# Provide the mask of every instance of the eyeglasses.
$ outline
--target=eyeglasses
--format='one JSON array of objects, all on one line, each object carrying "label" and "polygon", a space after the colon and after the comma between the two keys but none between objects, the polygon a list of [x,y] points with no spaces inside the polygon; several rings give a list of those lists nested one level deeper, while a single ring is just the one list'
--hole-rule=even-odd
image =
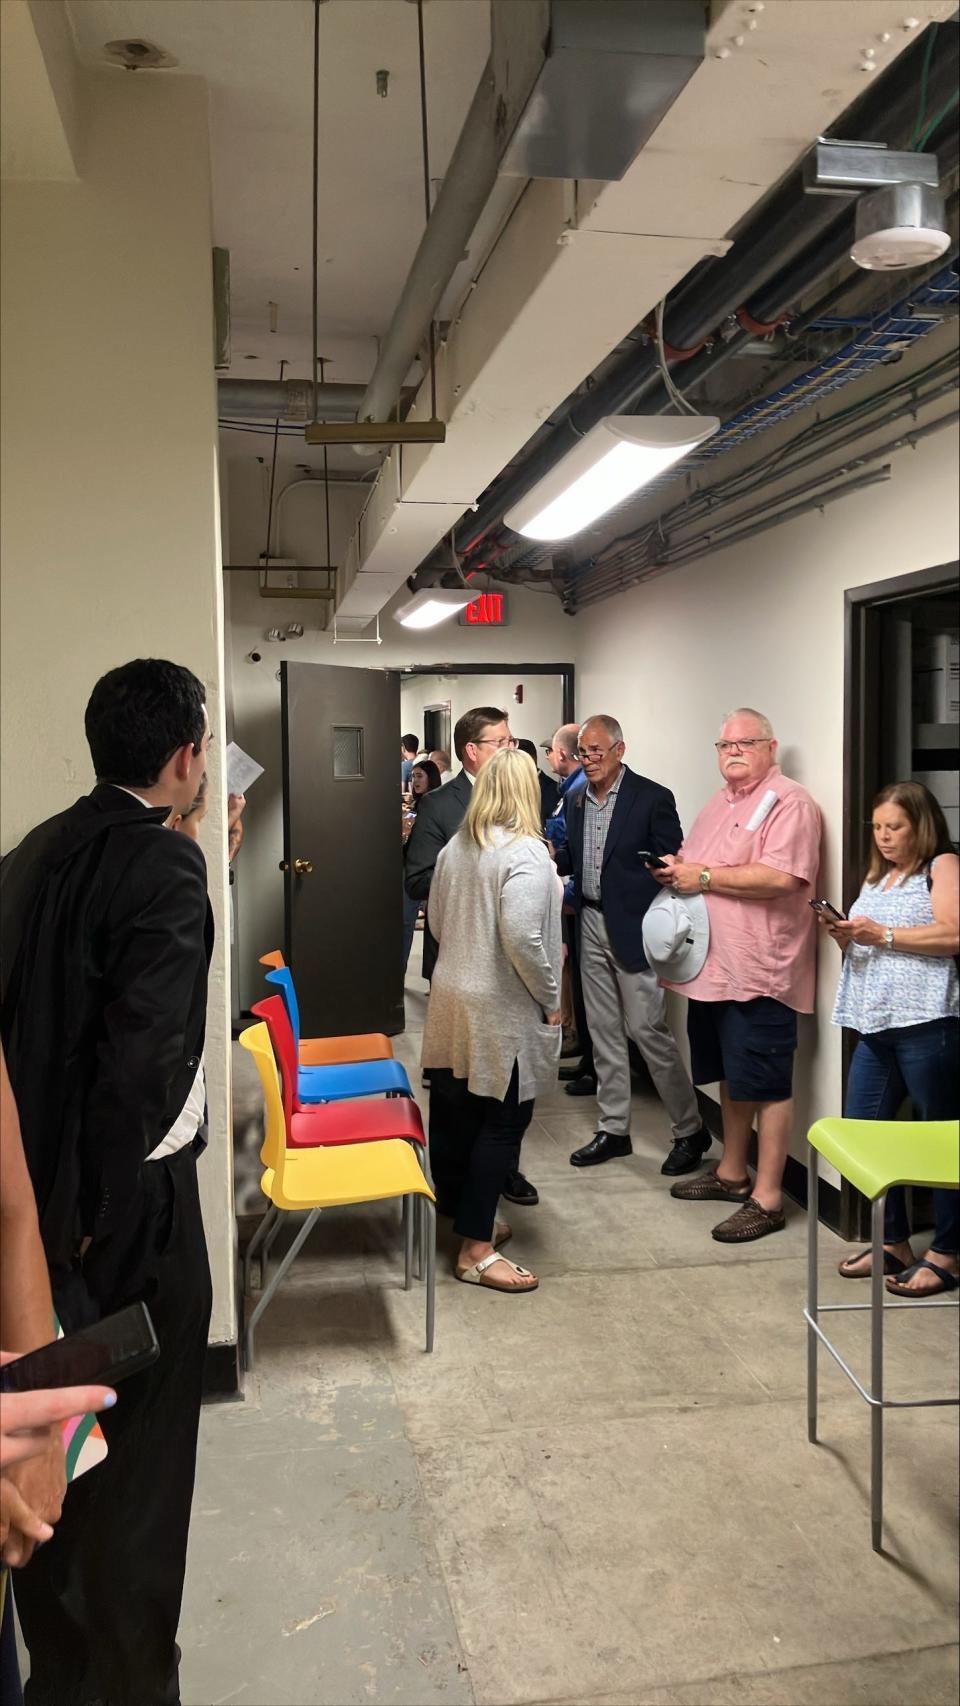
[{"label": "eyeglasses", "polygon": [[748,751],[762,744],[769,744],[771,737],[756,737],[742,740],[721,740],[714,743],[718,753],[724,755],[736,750]]},{"label": "eyeglasses", "polygon": [[606,748],[600,748],[595,746],[587,747],[578,747],[576,750],[576,756],[582,761],[598,759],[613,751],[615,746],[621,744],[617,742]]},{"label": "eyeglasses", "polygon": [[518,744],[516,739],[511,737],[501,738],[486,737],[470,744],[479,745],[489,744],[494,746],[497,750],[516,749]]}]

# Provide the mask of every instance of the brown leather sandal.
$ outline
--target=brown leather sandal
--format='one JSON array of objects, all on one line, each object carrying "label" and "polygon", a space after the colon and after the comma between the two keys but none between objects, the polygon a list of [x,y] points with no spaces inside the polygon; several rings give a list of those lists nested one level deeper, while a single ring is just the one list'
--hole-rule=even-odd
[{"label": "brown leather sandal", "polygon": [[720,1178],[716,1166],[707,1172],[687,1181],[673,1185],[670,1194],[674,1199],[690,1201],[718,1200],[723,1201],[742,1202],[749,1199],[752,1184],[749,1178],[732,1182]]},{"label": "brown leather sandal", "polygon": [[744,1205],[726,1220],[712,1229],[712,1237],[718,1241],[728,1243],[740,1243],[752,1241],[785,1228],[785,1217],[782,1210],[772,1211],[766,1209],[750,1196]]}]

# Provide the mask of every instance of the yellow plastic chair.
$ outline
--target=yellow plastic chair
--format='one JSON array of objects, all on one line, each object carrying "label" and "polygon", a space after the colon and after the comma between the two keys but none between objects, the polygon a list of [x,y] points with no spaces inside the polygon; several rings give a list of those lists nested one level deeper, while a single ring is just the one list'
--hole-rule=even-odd
[{"label": "yellow plastic chair", "polygon": [[434,1196],[410,1143],[398,1139],[312,1148],[288,1149],[278,1072],[266,1025],[262,1022],[241,1033],[240,1043],[252,1055],[260,1078],[265,1104],[265,1138],[259,1155],[265,1169],[259,1185],[271,1204],[244,1257],[244,1290],[249,1291],[253,1255],[269,1235],[271,1243],[284,1213],[306,1213],[306,1217],[274,1275],[268,1280],[246,1327],[244,1341],[246,1368],[254,1367],[254,1336],[257,1325],[323,1209],[401,1197],[403,1204],[404,1242],[404,1290],[412,1289],[414,1204],[423,1204],[422,1242],[425,1247],[426,1291],[426,1350],[431,1353],[434,1344],[436,1220]]},{"label": "yellow plastic chair", "polygon": [[[960,1121],[926,1122],[891,1122],[829,1118],[818,1121],[809,1129],[807,1304],[803,1314],[807,1323],[807,1398],[808,1440],[817,1443],[818,1375],[818,1345],[823,1344],[871,1409],[871,1537],[874,1552],[882,1549],[883,1493],[883,1415],[886,1408],[958,1406],[958,1398],[895,1400],[883,1397],[883,1319],[885,1309],[957,1308],[959,1304],[932,1299],[928,1303],[885,1301],[883,1245],[885,1196],[890,1188],[900,1185],[947,1189],[960,1188]],[[872,1265],[869,1304],[818,1304],[818,1195],[820,1155],[871,1201]],[[844,1360],[818,1323],[820,1313],[858,1311],[871,1312],[871,1365],[869,1386],[865,1386]]]}]

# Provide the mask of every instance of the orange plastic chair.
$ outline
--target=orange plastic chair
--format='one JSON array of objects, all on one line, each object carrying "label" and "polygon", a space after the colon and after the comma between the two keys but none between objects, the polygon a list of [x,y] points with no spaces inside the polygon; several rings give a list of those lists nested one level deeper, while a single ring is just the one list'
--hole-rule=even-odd
[{"label": "orange plastic chair", "polygon": [[[302,1039],[299,1035],[299,1022],[291,973],[288,982],[282,986],[298,1045],[299,1062],[301,1066],[316,1066],[365,1062],[394,1058],[390,1039],[383,1033],[357,1034],[337,1037]],[[260,956],[260,963],[271,970],[287,970],[283,954],[280,950],[273,950]]]}]

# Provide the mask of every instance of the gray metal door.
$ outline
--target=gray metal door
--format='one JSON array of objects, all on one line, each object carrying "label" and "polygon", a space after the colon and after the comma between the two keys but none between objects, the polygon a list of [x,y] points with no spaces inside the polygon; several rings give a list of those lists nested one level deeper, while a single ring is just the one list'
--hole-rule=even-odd
[{"label": "gray metal door", "polygon": [[281,668],[284,809],[285,955],[295,974],[303,1033],[309,1037],[371,1031],[395,1033],[403,1027],[402,922],[402,860],[399,755],[400,705],[399,677],[382,670],[284,662]]}]

